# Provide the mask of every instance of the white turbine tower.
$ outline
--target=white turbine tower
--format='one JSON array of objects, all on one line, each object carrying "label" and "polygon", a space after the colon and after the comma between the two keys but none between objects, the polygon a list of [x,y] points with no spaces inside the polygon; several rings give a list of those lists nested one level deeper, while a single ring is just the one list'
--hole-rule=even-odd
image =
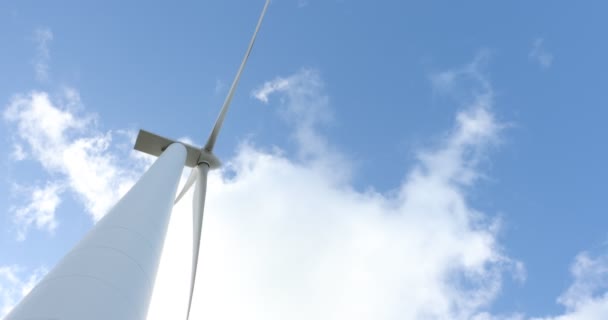
[{"label": "white turbine tower", "polygon": [[[7,316],[4,320],[123,320],[146,319],[149,304],[169,219],[174,202],[178,201],[196,181],[193,203],[193,245],[191,282],[188,309],[189,318],[197,270],[208,170],[220,167],[220,162],[212,152],[243,70],[251,51],[270,1],[266,0],[265,4],[246,52],[210,135],[204,147],[200,149],[141,130],[137,138],[135,149],[160,157],[129,191],[40,282]],[[184,188],[176,200],[175,196],[180,176],[184,164],[193,168]]]}]

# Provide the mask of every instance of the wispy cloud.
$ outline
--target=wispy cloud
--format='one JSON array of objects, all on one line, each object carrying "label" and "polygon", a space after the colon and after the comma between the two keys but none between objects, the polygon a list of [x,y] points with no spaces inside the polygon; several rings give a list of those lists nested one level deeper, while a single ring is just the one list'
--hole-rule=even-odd
[{"label": "wispy cloud", "polygon": [[17,240],[21,241],[25,240],[28,230],[33,226],[40,230],[45,230],[52,233],[56,229],[58,222],[55,216],[55,212],[61,202],[62,185],[57,183],[48,183],[44,186],[36,186],[32,187],[16,186],[14,194],[23,194],[27,195],[23,199],[24,204],[20,206],[14,206],[9,210],[13,215],[13,220],[17,227]]},{"label": "wispy cloud", "polygon": [[[14,148],[28,157],[12,156],[13,160],[32,160],[38,162],[48,174],[48,178],[39,185],[31,181],[17,183],[30,185],[15,193],[24,197],[21,201],[23,205],[13,207],[12,211],[19,230],[18,239],[24,239],[29,228],[34,227],[42,230],[53,231],[58,224],[55,217],[55,211],[61,201],[59,196],[62,191],[68,191],[81,200],[87,210],[95,220],[100,219],[116,201],[123,194],[130,188],[144,165],[141,158],[130,157],[131,164],[120,165],[120,156],[129,157],[132,137],[116,132],[102,132],[98,130],[95,116],[90,114],[80,114],[77,110],[81,108],[79,94],[74,89],[66,89],[62,95],[53,101],[47,93],[41,92],[15,95],[5,109],[3,115],[5,120],[14,130],[11,138],[14,143]],[[121,140],[128,140],[129,148],[120,149]]]},{"label": "wispy cloud", "polygon": [[544,38],[538,38],[533,41],[532,48],[529,54],[529,58],[533,61],[537,63],[543,68],[548,68],[552,66],[554,57],[551,53],[547,51],[544,45]]},{"label": "wispy cloud", "polygon": [[311,69],[303,69],[288,77],[278,77],[271,81],[266,82],[260,87],[252,92],[252,96],[266,105],[272,95],[280,95],[278,109],[284,120],[293,126],[292,135],[298,146],[299,158],[306,161],[315,161],[318,165],[322,162],[332,166],[331,171],[336,171],[336,162],[342,163],[340,172],[346,174],[349,170],[348,161],[341,156],[335,149],[331,150],[326,138],[322,133],[322,127],[332,120],[332,112],[329,102],[329,97],[324,91],[324,83],[319,72]]},{"label": "wispy cloud", "polygon": [[49,67],[50,51],[49,47],[51,42],[53,39],[53,33],[49,28],[45,27],[41,27],[34,31],[34,39],[36,46],[36,55],[33,62],[36,79],[40,81],[44,81],[48,80],[49,76]]},{"label": "wispy cloud", "polygon": [[587,252],[582,252],[576,258],[571,268],[571,273],[574,279],[572,285],[558,298],[558,302],[566,308],[566,312],[562,315],[553,317],[541,318],[533,318],[536,320],[583,320],[608,319],[608,255],[602,255],[594,256]]},{"label": "wispy cloud", "polygon": [[483,70],[489,62],[491,56],[490,52],[486,50],[481,50],[474,58],[471,62],[461,67],[441,71],[430,74],[429,78],[434,92],[438,94],[445,95],[456,101],[454,102],[461,105],[474,104],[491,104],[493,101],[493,90],[491,84],[486,77]]},{"label": "wispy cloud", "polygon": [[19,161],[25,160],[27,158],[27,154],[26,154],[22,145],[18,144],[13,144],[12,149],[12,151],[10,155],[12,160]]},{"label": "wispy cloud", "polygon": [[252,96],[261,102],[268,103],[268,99],[269,95],[274,94],[272,93],[286,91],[289,86],[289,80],[281,77],[277,77],[277,78],[271,81],[265,82],[261,87],[257,89],[252,92]]},{"label": "wispy cloud", "polygon": [[28,294],[35,285],[46,273],[46,268],[38,268],[27,275],[23,268],[16,266],[0,266],[0,318],[3,318],[17,303],[23,297]]},{"label": "wispy cloud", "polygon": [[307,6],[309,5],[309,1],[307,0],[297,0],[297,4],[298,8],[302,8]]}]

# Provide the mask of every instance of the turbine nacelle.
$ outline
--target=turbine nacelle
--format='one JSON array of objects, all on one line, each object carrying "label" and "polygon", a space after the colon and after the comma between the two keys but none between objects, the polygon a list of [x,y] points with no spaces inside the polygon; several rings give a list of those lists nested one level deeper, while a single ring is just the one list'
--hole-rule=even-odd
[{"label": "turbine nacelle", "polygon": [[221,167],[221,161],[212,153],[202,148],[200,148],[181,142],[164,137],[158,135],[145,130],[140,130],[135,143],[134,149],[157,157],[161,155],[166,148],[173,143],[179,143],[185,146],[187,150],[187,154],[185,166],[193,168],[198,166],[199,164],[206,163],[211,170]]}]

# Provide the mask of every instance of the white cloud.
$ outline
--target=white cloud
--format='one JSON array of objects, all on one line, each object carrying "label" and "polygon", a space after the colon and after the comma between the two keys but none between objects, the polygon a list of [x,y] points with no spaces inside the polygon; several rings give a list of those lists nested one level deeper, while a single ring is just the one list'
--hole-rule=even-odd
[{"label": "white cloud", "polygon": [[558,298],[558,302],[566,308],[565,314],[554,317],[541,318],[547,320],[585,320],[608,319],[608,255],[603,255],[594,257],[587,252],[582,252],[576,258],[571,268],[571,272],[574,279],[573,284]]},{"label": "white cloud", "polygon": [[[43,186],[35,186],[23,189],[30,190],[30,195],[25,197],[28,203],[13,210],[19,230],[19,237],[23,238],[30,225],[47,230],[53,230],[57,224],[55,213],[59,200],[57,192],[65,190],[76,196],[84,205],[95,221],[101,218],[109,209],[130,187],[146,164],[145,158],[131,157],[128,161],[119,159],[128,157],[133,141],[128,141],[126,151],[110,145],[121,145],[121,139],[129,138],[124,135],[111,132],[99,132],[94,115],[79,114],[80,100],[78,93],[72,89],[66,89],[63,95],[53,101],[45,92],[33,92],[23,95],[16,95],[4,109],[4,119],[15,128],[11,137],[16,148],[28,156],[27,158],[13,156],[14,160],[32,160],[38,162],[49,175]],[[19,191],[16,196],[24,193]]]},{"label": "white cloud", "polygon": [[34,40],[36,44],[36,56],[33,62],[36,79],[40,81],[44,81],[48,80],[49,75],[48,71],[49,67],[48,65],[50,57],[50,52],[49,47],[50,43],[53,39],[53,35],[52,31],[48,28],[44,27],[45,28],[39,28],[34,31]]},{"label": "white cloud", "polygon": [[526,317],[522,314],[517,313],[513,314],[505,315],[494,315],[490,313],[486,312],[483,312],[476,315],[471,319],[474,320],[522,320]]},{"label": "white cloud", "polygon": [[56,229],[58,222],[55,216],[55,212],[61,201],[60,196],[63,188],[60,184],[54,183],[49,183],[43,187],[36,186],[32,188],[24,187],[16,187],[15,194],[26,194],[24,205],[12,207],[10,210],[13,215],[13,219],[18,228],[17,240],[21,241],[25,240],[28,231],[31,226],[35,226],[38,229],[52,232]]},{"label": "white cloud", "polygon": [[491,55],[490,51],[486,50],[481,50],[475,57],[472,62],[459,68],[445,70],[431,74],[429,78],[433,89],[436,93],[448,96],[464,107],[476,104],[481,105],[490,105],[493,100],[493,91],[491,85],[483,72],[484,67],[486,66]]},{"label": "white cloud", "polygon": [[17,266],[0,266],[0,318],[3,318],[17,303],[23,297],[28,294],[35,285],[46,273],[46,268],[39,268],[28,275],[24,275],[24,269]]},{"label": "white cloud", "polygon": [[546,50],[544,46],[544,39],[540,38],[536,38],[533,43],[532,48],[529,54],[529,58],[534,61],[538,63],[542,68],[548,68],[552,66],[553,60],[553,55]]},{"label": "white cloud", "polygon": [[253,91],[252,95],[261,102],[268,103],[268,96],[273,93],[278,92],[286,91],[289,85],[289,80],[279,77],[274,80],[266,82],[263,86]]},{"label": "white cloud", "polygon": [[[223,172],[214,172],[210,177],[197,286],[191,318],[237,319],[428,319],[486,319],[489,315],[483,312],[500,290],[504,272],[514,273],[520,277],[523,272],[521,265],[504,256],[496,239],[499,222],[473,208],[467,199],[467,189],[479,180],[478,164],[487,147],[495,142],[501,129],[491,110],[491,91],[476,96],[471,104],[457,115],[455,128],[440,145],[421,151],[417,165],[411,169],[397,190],[384,194],[371,191],[359,192],[352,187],[347,176],[333,173],[343,171],[340,162],[324,160],[334,157],[336,152],[326,144],[323,152],[313,152],[308,155],[313,161],[295,161],[278,152],[266,152],[246,144],[241,146],[236,157],[230,160]],[[190,203],[185,200],[177,206],[173,215],[148,320],[184,317],[187,298],[191,247],[190,238],[191,222]],[[255,98],[268,104],[270,93],[280,93],[280,107],[293,122],[296,134],[305,127],[314,133],[312,141],[325,139],[315,129],[325,119],[328,100],[317,72],[304,70],[296,74],[269,82],[254,93]],[[306,148],[307,138],[298,139],[302,148]]]},{"label": "white cloud", "polygon": [[321,132],[323,125],[331,121],[332,115],[328,97],[324,90],[324,84],[318,71],[310,69],[304,69],[286,78],[280,77],[268,82],[253,92],[252,96],[264,103],[268,103],[269,96],[276,94],[281,94],[279,105],[279,111],[285,121],[293,126],[292,136],[298,147],[298,157],[300,161],[314,162],[319,168],[324,167],[331,173],[338,175],[348,176],[351,170],[346,159],[328,144],[327,140]]},{"label": "white cloud", "polygon": [[24,150],[23,146],[22,146],[19,144],[14,144],[13,147],[13,149],[10,156],[11,156],[11,159],[15,161],[21,161],[26,159],[27,157],[27,155]]},{"label": "white cloud", "polygon": [[557,300],[568,308],[575,309],[587,300],[593,299],[594,295],[599,291],[605,291],[608,287],[608,256],[591,257],[589,253],[583,252],[577,256],[571,270],[573,276],[575,280],[573,285]]}]

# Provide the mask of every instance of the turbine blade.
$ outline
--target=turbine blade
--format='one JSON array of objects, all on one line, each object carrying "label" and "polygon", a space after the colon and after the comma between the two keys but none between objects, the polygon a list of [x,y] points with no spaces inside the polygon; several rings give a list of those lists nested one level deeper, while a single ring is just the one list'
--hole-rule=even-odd
[{"label": "turbine blade", "polygon": [[192,302],[193,292],[196,278],[201,236],[205,199],[206,194],[207,176],[210,167],[204,163],[198,166],[195,190],[193,201],[193,245],[192,260],[191,283],[190,292],[187,315],[187,319],[189,318]]},{"label": "turbine blade", "polygon": [[224,119],[228,110],[239,81],[244,68],[249,56],[251,52],[257,36],[259,30],[267,9],[270,3],[270,0],[266,0],[264,7],[260,16],[253,35],[250,41],[248,48],[239,68],[230,88],[214,126],[206,143],[204,149],[210,152],[213,151],[214,146],[224,121]]},{"label": "turbine blade", "polygon": [[176,205],[192,186],[196,180],[198,175],[197,173],[198,169],[197,167],[193,167],[187,179],[185,184],[179,194],[176,198],[174,202]]}]

